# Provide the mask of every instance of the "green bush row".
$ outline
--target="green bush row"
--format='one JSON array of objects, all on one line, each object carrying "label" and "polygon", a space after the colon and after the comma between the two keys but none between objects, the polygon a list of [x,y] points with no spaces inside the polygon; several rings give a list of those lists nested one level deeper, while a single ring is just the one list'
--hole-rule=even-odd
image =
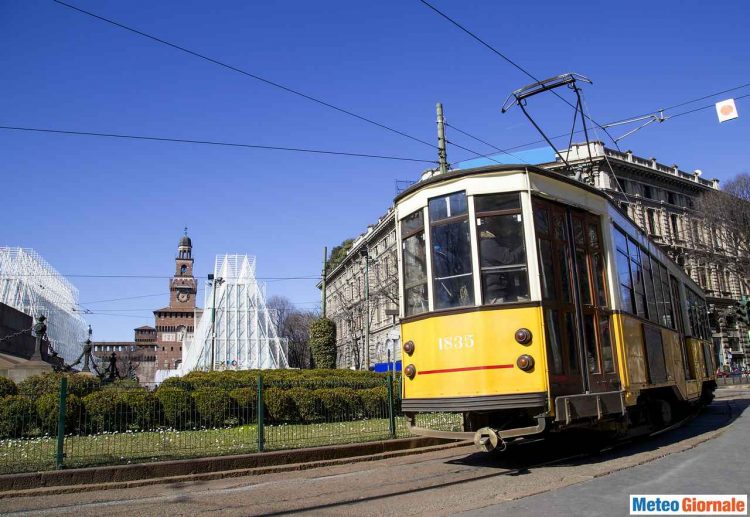
[{"label": "green bush row", "polygon": [[[120,389],[107,387],[80,397],[73,393],[67,395],[65,428],[66,433],[87,434],[106,432],[142,431],[162,428],[187,429],[242,425],[255,423],[257,418],[257,392],[255,387],[242,387],[229,390],[219,387],[202,387],[189,391],[180,387],[164,386],[153,392],[140,388]],[[387,387],[382,386],[357,390],[348,387],[311,389],[299,387],[288,388],[270,387],[264,390],[265,415],[268,423],[286,423],[295,424],[352,420],[360,418],[385,418],[388,413]],[[0,438],[56,434],[59,409],[59,393],[46,393],[34,398],[23,395],[7,395],[0,400]]]}]

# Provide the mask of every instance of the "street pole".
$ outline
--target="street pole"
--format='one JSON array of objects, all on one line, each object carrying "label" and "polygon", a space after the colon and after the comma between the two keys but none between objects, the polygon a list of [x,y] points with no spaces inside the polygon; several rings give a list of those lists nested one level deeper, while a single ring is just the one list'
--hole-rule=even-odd
[{"label": "street pole", "polygon": [[441,174],[445,174],[447,171],[447,158],[445,132],[445,122],[443,112],[443,107],[441,103],[437,103],[437,119],[438,139],[439,169]]},{"label": "street pole", "polygon": [[364,280],[365,300],[365,358],[366,370],[369,370],[370,362],[370,316],[369,293],[369,250],[365,247],[365,276]]},{"label": "street pole", "polygon": [[323,261],[322,276],[322,317],[325,318],[326,316],[326,288],[327,266],[327,247],[324,247]]},{"label": "street pole", "polygon": [[213,274],[208,274],[208,279],[211,283],[212,289],[212,294],[213,302],[212,300],[211,323],[212,334],[211,336],[210,359],[210,365],[209,369],[212,371],[214,370],[215,360],[215,329],[216,297],[216,291],[217,283],[215,279]]}]

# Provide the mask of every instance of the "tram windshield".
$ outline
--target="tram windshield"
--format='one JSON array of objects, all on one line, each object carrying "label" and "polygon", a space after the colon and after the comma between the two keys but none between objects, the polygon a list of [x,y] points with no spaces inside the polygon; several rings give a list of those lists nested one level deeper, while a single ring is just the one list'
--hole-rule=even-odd
[{"label": "tram windshield", "polygon": [[435,309],[460,307],[474,304],[471,245],[467,200],[465,192],[459,192],[429,200],[428,208],[431,231],[434,299]]},{"label": "tram windshield", "polygon": [[481,195],[475,198],[475,206],[482,289],[483,304],[496,304],[529,300],[529,293],[522,213],[518,194]]}]

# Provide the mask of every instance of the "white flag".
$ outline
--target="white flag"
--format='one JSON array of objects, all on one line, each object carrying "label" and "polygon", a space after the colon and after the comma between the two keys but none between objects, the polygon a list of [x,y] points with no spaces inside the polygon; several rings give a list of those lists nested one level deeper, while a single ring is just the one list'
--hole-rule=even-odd
[{"label": "white flag", "polygon": [[719,120],[719,122],[722,122],[738,118],[738,115],[734,99],[729,99],[715,103],[716,109]]}]

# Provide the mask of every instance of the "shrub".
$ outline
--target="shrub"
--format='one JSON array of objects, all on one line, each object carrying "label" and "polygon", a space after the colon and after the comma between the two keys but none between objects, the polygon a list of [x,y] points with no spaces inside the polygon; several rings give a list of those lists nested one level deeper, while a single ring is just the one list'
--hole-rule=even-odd
[{"label": "shrub", "polygon": [[[36,410],[39,424],[43,433],[50,435],[57,435],[59,408],[59,394],[55,393],[46,393],[36,399]],[[80,431],[79,426],[81,420],[83,408],[80,398],[75,395],[71,394],[66,397],[66,406],[65,433]]]},{"label": "shrub", "polygon": [[232,413],[237,417],[239,422],[244,423],[254,422],[257,409],[257,389],[254,387],[245,387],[243,388],[237,388],[229,392],[229,396],[232,402]]},{"label": "shrub", "polygon": [[28,435],[36,426],[36,409],[33,402],[26,397],[18,395],[9,395],[0,399],[0,436],[15,438]]},{"label": "shrub", "polygon": [[319,422],[324,420],[322,402],[313,390],[299,387],[288,389],[287,394],[291,397],[295,404],[297,410],[297,414],[302,422],[307,423]]},{"label": "shrub", "polygon": [[296,406],[294,401],[287,390],[276,388],[268,388],[264,393],[264,402],[266,413],[271,421],[276,422],[297,422],[299,418],[296,410]]},{"label": "shrub", "polygon": [[147,390],[142,388],[118,390],[116,395],[123,409],[125,416],[124,426],[128,429],[132,431],[150,430],[158,420],[159,412],[159,405],[154,395]]},{"label": "shrub", "polygon": [[18,384],[18,393],[33,399],[45,394],[55,394],[59,395],[60,383],[63,376],[67,377],[68,382],[67,393],[72,394],[78,397],[83,397],[101,388],[101,382],[99,378],[91,375],[77,374],[46,373],[29,377]]},{"label": "shrub", "polygon": [[108,390],[88,394],[82,399],[86,415],[85,427],[87,431],[92,433],[123,431],[125,428],[125,417],[126,415],[125,406],[117,395]]},{"label": "shrub", "polygon": [[166,424],[177,429],[181,429],[189,427],[192,423],[192,399],[188,391],[179,388],[171,387],[160,387],[156,392],[156,397],[160,404],[163,417]]},{"label": "shrub", "polygon": [[335,368],[336,364],[336,328],[335,324],[332,320],[325,318],[320,318],[312,322],[310,329],[310,334],[309,343],[315,368]]},{"label": "shrub", "polygon": [[175,388],[187,391],[192,391],[194,387],[191,381],[187,377],[171,377],[166,379],[160,384],[159,389]]},{"label": "shrub", "polygon": [[16,384],[12,380],[5,377],[0,377],[0,398],[10,395],[18,395],[18,390]]},{"label": "shrub", "polygon": [[388,393],[386,387],[377,387],[357,391],[361,401],[362,410],[367,417],[372,418],[381,418],[387,415],[388,407]]},{"label": "shrub", "polygon": [[345,419],[357,415],[361,409],[361,403],[357,392],[351,388],[337,388],[329,389],[327,388],[315,390],[315,395],[321,400],[323,408],[325,411],[326,420],[330,421]]},{"label": "shrub", "polygon": [[206,387],[196,389],[192,394],[195,408],[199,416],[199,422],[201,426],[212,427],[221,426],[230,416],[229,412],[231,400],[227,391],[221,388]]}]

